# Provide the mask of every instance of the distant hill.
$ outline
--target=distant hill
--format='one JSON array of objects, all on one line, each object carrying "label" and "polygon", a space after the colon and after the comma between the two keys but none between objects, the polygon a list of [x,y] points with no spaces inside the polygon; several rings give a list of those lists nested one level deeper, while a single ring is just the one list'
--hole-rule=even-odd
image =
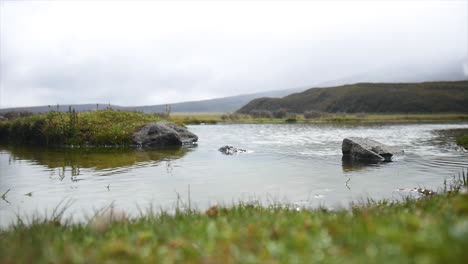
[{"label": "distant hill", "polygon": [[[295,88],[297,89],[292,89],[272,91],[227,97],[207,100],[185,102],[168,104],[171,106],[171,111],[175,113],[182,113],[213,112],[223,113],[226,112],[233,112],[252,100],[259,97],[282,97],[297,92],[305,90],[307,88]],[[57,111],[68,111],[70,106],[77,111],[86,111],[100,109],[104,109],[108,107],[119,110],[128,110],[141,111],[149,113],[164,112],[166,108],[166,104],[145,106],[123,106],[104,104],[64,104],[62,105],[40,106],[9,108],[0,109],[0,114],[13,111],[14,112],[20,112],[24,111],[38,113],[48,112],[52,110]]]},{"label": "distant hill", "polygon": [[24,107],[6,108],[0,109],[0,113],[13,112],[26,112],[39,113],[43,113],[51,111],[58,111],[62,112],[69,111],[69,107],[79,112],[100,109],[105,109],[109,107],[113,109],[117,109],[122,110],[126,108],[117,105],[101,104],[64,104],[62,105],[39,106]]},{"label": "distant hill", "polygon": [[[272,91],[227,97],[207,100],[184,102],[170,104],[172,112],[179,113],[197,113],[216,112],[218,113],[231,112],[235,111],[255,98],[264,97],[283,97],[292,93],[304,91],[307,88],[295,88],[297,89],[292,89]],[[146,112],[150,113],[155,112],[165,112],[166,104],[161,105],[131,107],[125,107],[128,109]]]},{"label": "distant hill", "polygon": [[248,113],[253,110],[266,110],[273,111],[281,109],[286,109],[291,112],[300,113],[307,111],[339,112],[356,113],[360,112],[373,113],[426,113],[453,112],[468,113],[468,81],[457,81],[455,82],[436,82],[414,83],[360,83],[349,85],[325,88],[313,88],[303,92],[297,93],[281,98],[259,98],[252,101],[238,110],[241,113]]}]

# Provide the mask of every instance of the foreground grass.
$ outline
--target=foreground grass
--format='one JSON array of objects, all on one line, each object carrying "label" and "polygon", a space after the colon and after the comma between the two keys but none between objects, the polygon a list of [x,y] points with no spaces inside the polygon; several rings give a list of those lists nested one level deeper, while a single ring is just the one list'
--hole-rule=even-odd
[{"label": "foreground grass", "polygon": [[323,209],[311,210],[298,210],[292,207],[277,206],[263,207],[253,204],[239,204],[230,208],[214,207],[205,212],[180,211],[173,215],[165,213],[143,215],[136,218],[120,218],[102,223],[95,219],[86,224],[61,224],[56,220],[37,221],[30,226],[19,223],[7,230],[0,232],[0,263],[65,263],[74,262],[99,263],[107,261],[117,262],[190,263],[371,263],[465,263],[468,254],[468,194],[449,193],[423,198],[418,200],[408,199],[400,202],[382,201],[353,206],[351,210],[328,211]]}]

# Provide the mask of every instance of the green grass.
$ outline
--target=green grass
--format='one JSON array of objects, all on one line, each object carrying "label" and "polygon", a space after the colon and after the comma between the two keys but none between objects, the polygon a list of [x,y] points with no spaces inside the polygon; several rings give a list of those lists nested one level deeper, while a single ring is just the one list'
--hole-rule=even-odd
[{"label": "green grass", "polygon": [[438,132],[444,134],[442,135],[447,135],[455,139],[455,140],[457,144],[458,145],[468,150],[468,129],[466,128],[457,128],[459,129],[442,130]]},{"label": "green grass", "polygon": [[211,124],[215,124],[223,121],[222,120],[221,118],[222,114],[214,113],[181,113],[174,113],[170,115],[169,120],[175,123],[183,124],[188,125]]},{"label": "green grass", "polygon": [[[361,114],[346,114],[326,113],[322,113],[319,117],[307,119],[302,115],[296,115],[295,117],[296,123],[402,123],[425,122],[459,122],[468,121],[468,114]],[[231,115],[225,115],[224,119],[220,114],[216,119],[216,115],[210,115],[211,119],[215,120],[219,123],[236,123],[259,124],[275,124],[288,123],[288,117],[282,118],[254,118],[248,115],[242,114],[233,114]],[[204,118],[203,113],[195,116],[191,118]]]},{"label": "green grass", "polygon": [[467,150],[468,150],[468,129],[454,129],[456,130],[452,130],[452,134],[456,137],[456,141],[457,145],[461,146]]},{"label": "green grass", "polygon": [[174,215],[164,213],[112,221],[102,224],[60,224],[56,221],[38,222],[30,226],[18,224],[9,230],[0,233],[0,263],[54,263],[77,262],[100,263],[109,260],[120,262],[209,263],[287,263],[291,262],[302,263],[324,262],[329,263],[443,263],[463,263],[468,257],[468,195],[448,194],[417,200],[406,200],[400,203],[385,201],[356,206],[351,210],[328,211],[324,210],[299,210],[275,206],[265,208],[258,205],[240,204],[230,208],[214,207],[205,213],[195,212],[180,212]]},{"label": "green grass", "polygon": [[463,135],[465,136],[458,137],[456,141],[458,145],[462,146],[463,147],[468,150],[468,135]]},{"label": "green grass", "polygon": [[468,194],[459,191],[462,185],[467,186],[466,175],[457,181],[458,187],[450,186],[450,191],[417,199],[408,198],[401,201],[370,201],[352,206],[350,210],[343,209],[330,211],[324,209],[300,210],[292,206],[274,205],[266,207],[255,204],[240,203],[231,207],[212,207],[205,212],[189,210],[177,210],[175,214],[149,212],[136,217],[127,217],[115,211],[99,214],[85,224],[72,224],[60,220],[61,210],[45,221],[37,219],[28,225],[20,221],[9,229],[0,232],[0,263],[100,263],[104,262],[133,263],[341,263],[465,263],[468,255]]},{"label": "green grass", "polygon": [[[468,121],[468,114],[382,114],[348,114],[322,113],[320,117],[306,119],[303,115],[297,114],[294,119],[297,120],[292,123],[383,123],[387,122],[392,123],[436,122],[459,122]],[[176,113],[170,116],[171,121],[187,124],[213,124],[217,123],[238,124],[279,124],[288,123],[290,117],[280,118],[255,118],[249,115],[243,114],[213,114],[209,113],[183,114]]]},{"label": "green grass", "polygon": [[74,111],[66,112],[50,112],[46,114],[35,115],[18,119],[0,124],[0,138],[10,142],[26,144],[30,143],[44,145],[90,145],[94,146],[117,145],[121,146],[131,144],[131,138],[133,133],[148,123],[163,120],[156,115],[133,112],[106,110],[100,110],[94,111],[75,113]]}]

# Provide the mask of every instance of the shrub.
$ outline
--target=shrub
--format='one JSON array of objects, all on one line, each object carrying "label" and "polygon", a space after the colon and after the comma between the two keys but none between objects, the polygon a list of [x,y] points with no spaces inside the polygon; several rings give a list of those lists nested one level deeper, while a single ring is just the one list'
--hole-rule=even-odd
[{"label": "shrub", "polygon": [[305,111],[303,114],[305,119],[314,119],[319,118],[324,116],[324,113],[319,111],[313,110],[309,111]]},{"label": "shrub", "polygon": [[240,119],[242,117],[239,114],[235,113],[231,114],[224,114],[220,116],[221,120],[226,121],[230,120],[232,121],[236,121]]},{"label": "shrub", "polygon": [[360,112],[361,113],[357,113],[356,116],[356,117],[361,118],[365,118],[367,116],[366,113]]},{"label": "shrub", "polygon": [[253,110],[249,112],[249,115],[254,118],[273,118],[272,112],[267,110]]},{"label": "shrub", "polygon": [[288,114],[288,110],[284,109],[278,109],[280,110],[273,111],[273,113],[272,114],[274,118],[285,118]]},{"label": "shrub", "polygon": [[158,112],[153,114],[155,115],[155,116],[162,119],[167,119],[168,117],[169,119],[170,113],[166,112]]},{"label": "shrub", "polygon": [[11,112],[7,112],[1,115],[5,118],[9,120],[13,120],[18,118],[31,116],[35,114],[34,113],[26,111],[22,111],[18,112],[14,111],[9,111]]}]

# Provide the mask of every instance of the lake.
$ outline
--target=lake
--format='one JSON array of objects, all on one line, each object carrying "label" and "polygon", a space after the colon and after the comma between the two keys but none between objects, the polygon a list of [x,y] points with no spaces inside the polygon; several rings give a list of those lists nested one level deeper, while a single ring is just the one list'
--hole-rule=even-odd
[{"label": "lake", "polygon": [[[65,215],[78,221],[90,216],[97,210],[111,204],[133,215],[150,208],[172,211],[177,206],[189,206],[202,210],[214,204],[223,204],[227,205],[241,201],[259,201],[265,204],[282,202],[303,207],[315,207],[338,208],[367,199],[400,199],[405,196],[418,194],[412,188],[426,188],[436,190],[443,186],[444,179],[448,179],[468,168],[468,154],[456,146],[454,137],[439,131],[467,127],[466,123],[452,124],[341,125],[321,124],[299,124],[211,125],[189,126],[189,130],[200,136],[198,146],[189,148],[154,150],[112,148],[94,149],[65,149],[0,146],[0,195],[10,189],[4,200],[0,200],[0,227],[7,226],[16,219],[16,214],[28,217],[49,213],[61,202],[72,202]],[[406,154],[390,163],[368,164],[370,165],[342,163],[341,146],[343,138],[352,136],[368,137],[386,144],[403,148]],[[231,156],[224,155],[217,150],[224,145],[231,145],[249,150],[249,152]]]}]

